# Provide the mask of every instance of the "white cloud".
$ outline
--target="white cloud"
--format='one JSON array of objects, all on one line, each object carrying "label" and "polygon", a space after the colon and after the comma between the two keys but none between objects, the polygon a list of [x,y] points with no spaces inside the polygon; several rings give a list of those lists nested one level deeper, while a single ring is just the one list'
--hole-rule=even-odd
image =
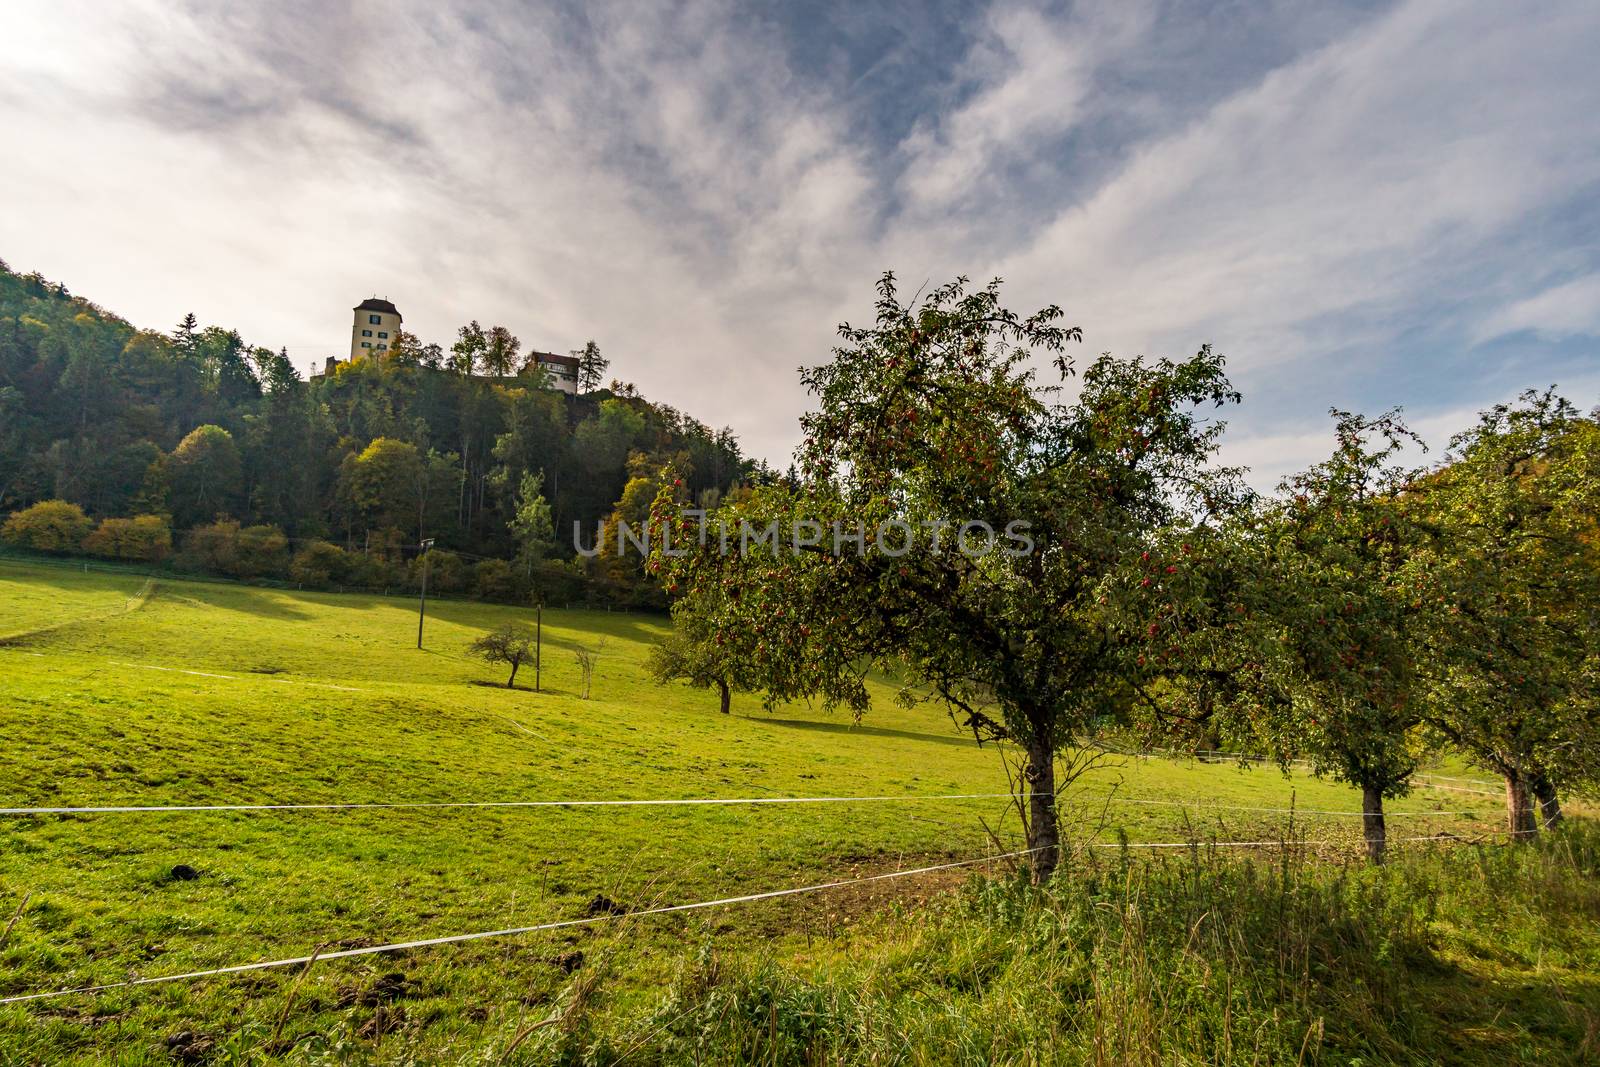
[{"label": "white cloud", "polygon": [[1524,330],[1530,330],[1547,337],[1559,338],[1577,335],[1600,335],[1600,273],[1588,275],[1544,290],[1535,295],[1511,304],[1489,315],[1475,333],[1481,341]]},{"label": "white cloud", "polygon": [[[1266,76],[1258,85],[1225,101],[1183,133],[1147,146],[1091,199],[1056,218],[1030,247],[999,259],[995,272],[1068,302],[1069,316],[1085,325],[1091,348],[1184,350],[1210,339],[1242,365],[1311,359],[1351,340],[1364,321],[1416,307],[1449,271],[1529,215],[1600,180],[1600,138],[1573,138],[1600,110],[1600,82],[1588,76],[1597,35],[1592,8],[1541,9],[1542,18],[1504,18],[1504,8],[1417,3]],[[1350,315],[1334,344],[1315,344],[1319,318]]]},{"label": "white cloud", "polygon": [[[646,394],[736,430],[756,453],[783,462],[804,403],[793,368],[826,358],[836,321],[868,315],[874,276],[893,267],[909,282],[1001,273],[1014,307],[1060,301],[1088,334],[1086,349],[1176,355],[1212,340],[1248,375],[1305,368],[1359,345],[1392,346],[1405,329],[1470,332],[1474,320],[1420,320],[1443,295],[1513,328],[1583,331],[1588,281],[1535,295],[1525,257],[1546,258],[1551,239],[1504,240],[1600,179],[1600,83],[1589,74],[1600,18],[1581,3],[1512,12],[1502,7],[1412,3],[1240,84],[1181,129],[1138,122],[1103,144],[1092,184],[1065,145],[1114,116],[1187,96],[1190,70],[1173,67],[1162,84],[1126,90],[1119,74],[1190,9],[1115,5],[1055,16],[1009,2],[990,10],[954,72],[929,74],[960,88],[900,142],[872,140],[855,97],[795,62],[775,26],[730,2],[572,7],[453,3],[331,7],[319,3],[213,8],[140,0],[120,5],[28,1],[0,6],[0,122],[15,150],[0,171],[0,254],[16,268],[41,270],[143,325],[164,329],[189,310],[310,361],[341,350],[351,304],[374,292],[396,300],[416,333],[445,342],[468,317],[510,326],[530,348],[571,349],[593,336]],[[1245,449],[1280,458],[1321,427],[1320,410],[1347,397],[1306,397],[1310,427],[1286,410],[1235,412]],[[1248,69],[1252,54],[1184,55],[1186,64]],[[1565,275],[1595,270],[1566,248]]]},{"label": "white cloud", "polygon": [[915,211],[929,212],[984,194],[986,184],[1007,167],[1026,159],[1070,129],[1093,107],[1094,75],[1137,41],[1149,24],[1150,14],[1143,3],[1108,5],[1071,19],[1050,16],[1030,6],[1007,3],[990,11],[984,35],[975,43],[963,73],[978,83],[978,89],[958,108],[915,130],[903,147],[909,157],[902,182]]}]

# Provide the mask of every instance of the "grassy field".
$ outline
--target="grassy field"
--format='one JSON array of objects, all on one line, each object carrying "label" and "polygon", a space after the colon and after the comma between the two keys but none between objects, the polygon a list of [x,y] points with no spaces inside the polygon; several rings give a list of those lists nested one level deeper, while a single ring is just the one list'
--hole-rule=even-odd
[{"label": "grassy field", "polygon": [[[0,561],[0,807],[801,796],[906,796],[1004,792],[1007,782],[997,753],[978,749],[934,709],[901,710],[881,684],[862,724],[801,706],[765,713],[753,697],[736,697],[733,716],[718,715],[713,693],[650,684],[641,663],[664,620],[626,613],[546,611],[543,692],[498,688],[504,674],[465,655],[475,634],[530,612],[460,601],[431,603],[424,651],[417,651],[414,600],[291,592]],[[0,950],[0,997],[352,947],[575,918],[600,894],[629,908],[706,899],[989,854],[1018,844],[1002,799],[847,804],[624,808],[424,809],[0,817],[0,925],[28,900]],[[617,1018],[648,1011],[657,986],[681,978],[685,944],[763,957],[824,958],[883,921],[879,916],[965,879],[952,874],[674,916],[317,964],[300,985],[292,969],[0,1006],[0,1062],[166,1063],[276,1053],[341,1061],[495,1062],[522,1027],[572,991],[576,954],[626,953],[607,986]],[[1359,819],[1231,810],[1225,806],[1356,811],[1352,789],[1267,769],[1120,757],[1084,776],[1066,802],[1080,842],[1307,839],[1332,856],[1354,855]],[[1397,804],[1396,836],[1475,833],[1500,824],[1497,797],[1431,788]],[[600,649],[591,699],[579,699],[574,647]],[[546,1047],[523,1037],[516,1056]]]}]

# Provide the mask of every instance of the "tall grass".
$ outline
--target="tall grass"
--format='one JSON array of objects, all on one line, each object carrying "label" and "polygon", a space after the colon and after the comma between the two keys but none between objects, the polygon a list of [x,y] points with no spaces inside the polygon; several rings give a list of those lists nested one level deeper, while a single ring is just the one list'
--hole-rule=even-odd
[{"label": "tall grass", "polygon": [[1579,823],[1532,846],[1463,846],[1411,854],[1382,869],[1331,865],[1291,846],[1271,859],[1197,847],[1182,857],[1076,856],[1044,890],[1017,878],[979,881],[932,910],[888,919],[844,952],[819,958],[725,955],[708,943],[685,957],[670,988],[643,1010],[608,1004],[590,976],[577,1003],[512,1053],[512,1062],[675,1064],[1223,1064],[1596,1062],[1600,1046],[1600,830]]}]

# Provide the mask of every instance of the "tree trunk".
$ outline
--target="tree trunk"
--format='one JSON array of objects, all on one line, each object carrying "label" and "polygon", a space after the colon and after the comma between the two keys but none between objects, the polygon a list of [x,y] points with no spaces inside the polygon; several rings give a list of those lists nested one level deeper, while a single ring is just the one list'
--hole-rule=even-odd
[{"label": "tree trunk", "polygon": [[1053,753],[1046,729],[1036,728],[1029,740],[1023,778],[1028,795],[1027,845],[1035,882],[1042,885],[1049,880],[1059,862],[1059,832],[1057,820]]},{"label": "tree trunk", "polygon": [[1386,843],[1386,828],[1383,807],[1382,788],[1366,784],[1363,788],[1363,824],[1365,845],[1369,861],[1373,864],[1381,864],[1385,861]]},{"label": "tree trunk", "polygon": [[1547,777],[1541,774],[1535,777],[1532,782],[1532,791],[1539,804],[1539,821],[1543,828],[1548,829],[1553,828],[1562,821],[1563,815],[1556,789]]},{"label": "tree trunk", "polygon": [[515,676],[520,665],[520,661],[512,661],[510,676],[507,685],[508,689],[514,688],[514,684]]},{"label": "tree trunk", "polygon": [[721,713],[725,715],[730,714],[731,694],[729,683],[724,679],[718,679],[718,684],[720,700],[720,707]]},{"label": "tree trunk", "polygon": [[1537,827],[1534,816],[1532,800],[1527,779],[1518,772],[1513,771],[1505,774],[1508,815],[1508,828],[1513,840],[1527,840],[1537,834]]}]

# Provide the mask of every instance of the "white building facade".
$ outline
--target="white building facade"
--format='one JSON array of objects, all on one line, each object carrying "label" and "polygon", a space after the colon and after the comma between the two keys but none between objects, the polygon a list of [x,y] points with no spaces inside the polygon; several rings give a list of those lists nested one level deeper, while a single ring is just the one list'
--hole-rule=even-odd
[{"label": "white building facade", "polygon": [[394,304],[385,299],[373,297],[360,303],[353,309],[354,313],[350,351],[350,358],[386,351],[393,345],[400,331],[402,316]]},{"label": "white building facade", "polygon": [[547,374],[552,387],[570,395],[577,395],[579,391],[579,361],[577,357],[544,352],[533,352],[531,362],[541,371]]}]

